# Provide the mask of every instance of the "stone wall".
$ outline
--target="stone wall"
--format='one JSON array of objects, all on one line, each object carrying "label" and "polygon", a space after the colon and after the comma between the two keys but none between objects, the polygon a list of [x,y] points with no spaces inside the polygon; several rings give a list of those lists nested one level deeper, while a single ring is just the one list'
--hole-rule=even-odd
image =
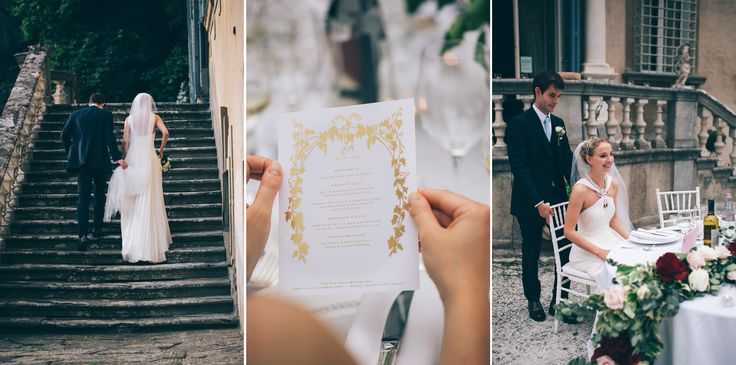
[{"label": "stone wall", "polygon": [[[209,76],[210,104],[218,154],[218,166],[221,173],[228,169],[229,201],[223,202],[223,206],[231,211],[229,229],[224,240],[229,247],[230,262],[235,264],[231,280],[234,284],[236,301],[242,330],[244,322],[245,265],[244,246],[244,185],[243,166],[245,145],[243,124],[244,116],[244,52],[245,34],[243,1],[233,1],[221,3],[217,9],[208,8],[205,23],[209,39]],[[222,113],[222,107],[227,108],[227,124]]]},{"label": "stone wall", "polygon": [[10,95],[0,116],[0,251],[4,248],[4,235],[8,223],[12,218],[13,209],[20,187],[25,175],[23,165],[26,154],[30,153],[33,147],[33,134],[38,121],[42,116],[45,110],[49,75],[48,60],[48,49],[40,46],[30,46],[21,65],[20,71]]}]

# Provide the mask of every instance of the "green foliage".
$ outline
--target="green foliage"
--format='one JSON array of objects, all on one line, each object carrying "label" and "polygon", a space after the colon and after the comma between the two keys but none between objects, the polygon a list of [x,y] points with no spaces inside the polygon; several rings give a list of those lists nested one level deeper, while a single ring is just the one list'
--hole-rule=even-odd
[{"label": "green foliage", "polygon": [[53,69],[74,72],[77,76],[80,101],[84,102],[89,94],[99,90],[111,101],[130,102],[138,92],[149,92],[157,101],[171,101],[176,99],[180,83],[187,79],[187,24],[186,1],[147,1],[141,0],[119,1],[67,0],[24,0],[16,2],[12,12],[20,21],[20,27],[25,44],[44,44],[52,47],[51,64]]},{"label": "green foliage", "polygon": [[[698,247],[691,250],[690,255],[701,257],[706,264],[701,268],[707,273],[708,287],[698,290],[697,282],[693,287],[691,274],[696,270],[689,266],[686,254],[679,253],[670,257],[684,265],[688,277],[682,281],[676,280],[669,282],[662,280],[660,268],[666,271],[673,266],[661,257],[656,266],[646,265],[627,266],[608,259],[608,263],[617,267],[616,278],[617,285],[611,287],[606,295],[611,295],[611,304],[615,310],[607,305],[603,294],[595,294],[580,302],[569,302],[561,303],[557,306],[556,317],[561,320],[563,316],[576,315],[579,322],[590,318],[599,313],[592,342],[597,346],[605,339],[618,338],[623,335],[628,335],[630,344],[633,351],[631,355],[651,364],[663,349],[663,344],[659,334],[659,327],[663,319],[675,316],[678,312],[680,303],[707,294],[717,295],[722,283],[736,283],[728,277],[729,272],[736,271],[736,258],[732,255],[736,250],[736,244],[732,243],[727,251],[723,246],[715,250],[706,247]],[[617,289],[623,292],[623,308],[616,308],[616,293]],[[570,364],[586,364],[588,360],[579,358],[571,361]]]},{"label": "green foliage", "polygon": [[18,22],[11,15],[11,11],[13,4],[13,0],[0,0],[0,109],[1,111],[11,91],[18,74],[19,68],[13,54],[20,51],[20,33],[18,29]]}]

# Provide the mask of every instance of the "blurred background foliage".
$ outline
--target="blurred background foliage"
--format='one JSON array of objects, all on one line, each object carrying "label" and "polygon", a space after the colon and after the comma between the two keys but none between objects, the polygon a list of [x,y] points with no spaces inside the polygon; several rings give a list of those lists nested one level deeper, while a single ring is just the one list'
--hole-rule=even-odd
[{"label": "blurred background foliage", "polygon": [[[6,32],[11,40],[13,35],[17,35],[16,47],[10,47],[12,61],[12,53],[24,50],[27,45],[40,44],[52,47],[51,62],[52,69],[76,73],[80,102],[84,103],[92,92],[102,92],[110,102],[130,102],[138,92],[148,92],[158,101],[175,101],[182,81],[188,80],[187,65],[187,14],[185,1],[115,0],[1,0],[3,4],[0,15],[2,21],[10,13],[9,22],[0,21],[0,39],[4,44]],[[5,51],[3,47],[3,62],[5,62]]]}]

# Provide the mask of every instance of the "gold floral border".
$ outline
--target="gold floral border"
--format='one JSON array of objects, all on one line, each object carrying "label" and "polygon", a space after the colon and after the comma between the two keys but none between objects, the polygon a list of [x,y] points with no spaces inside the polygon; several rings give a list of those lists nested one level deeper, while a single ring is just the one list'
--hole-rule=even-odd
[{"label": "gold floral border", "polygon": [[396,189],[397,203],[394,207],[391,222],[394,228],[393,233],[387,240],[389,257],[404,249],[399,240],[405,232],[404,222],[408,208],[408,189],[406,185],[406,178],[409,173],[401,169],[406,166],[406,160],[403,156],[405,148],[401,140],[402,112],[400,108],[388,118],[374,125],[360,124],[361,116],[355,113],[345,116],[340,115],[333,119],[331,127],[319,134],[313,130],[306,128],[300,123],[296,121],[292,121],[294,129],[292,135],[294,142],[294,153],[291,157],[290,177],[288,181],[290,192],[288,200],[288,208],[285,214],[286,221],[290,223],[292,230],[291,240],[296,247],[292,254],[292,258],[306,263],[310,245],[304,241],[304,229],[303,214],[299,210],[301,202],[300,194],[304,192],[301,187],[303,182],[302,176],[305,171],[305,163],[309,155],[317,148],[323,151],[327,156],[327,141],[338,141],[342,143],[342,153],[351,150],[356,139],[365,139],[369,151],[375,143],[379,143],[385,147],[391,156],[391,164],[395,178],[393,184]]}]

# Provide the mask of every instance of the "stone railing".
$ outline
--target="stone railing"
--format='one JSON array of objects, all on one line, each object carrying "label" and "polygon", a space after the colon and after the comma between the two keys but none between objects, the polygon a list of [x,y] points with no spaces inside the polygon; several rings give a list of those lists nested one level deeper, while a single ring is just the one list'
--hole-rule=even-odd
[{"label": "stone railing", "polygon": [[[568,81],[559,104],[554,113],[564,120],[572,148],[588,136],[598,136],[608,139],[616,150],[616,162],[629,187],[631,217],[640,225],[654,222],[656,215],[655,187],[664,190],[680,190],[700,186],[703,191],[702,197],[722,197],[726,190],[735,187],[736,148],[732,148],[736,135],[736,114],[703,90],[662,88],[588,81]],[[518,230],[513,228],[513,219],[509,214],[509,209],[512,178],[507,156],[507,147],[503,140],[507,123],[513,116],[530,107],[533,99],[530,80],[493,80],[493,179],[494,242],[520,241]]]},{"label": "stone railing", "polygon": [[0,250],[4,248],[4,237],[20,192],[20,187],[25,178],[27,160],[26,156],[32,152],[35,140],[45,108],[48,95],[49,68],[48,63],[48,49],[40,46],[30,46],[21,65],[20,71],[7,102],[0,117],[0,180]]}]

